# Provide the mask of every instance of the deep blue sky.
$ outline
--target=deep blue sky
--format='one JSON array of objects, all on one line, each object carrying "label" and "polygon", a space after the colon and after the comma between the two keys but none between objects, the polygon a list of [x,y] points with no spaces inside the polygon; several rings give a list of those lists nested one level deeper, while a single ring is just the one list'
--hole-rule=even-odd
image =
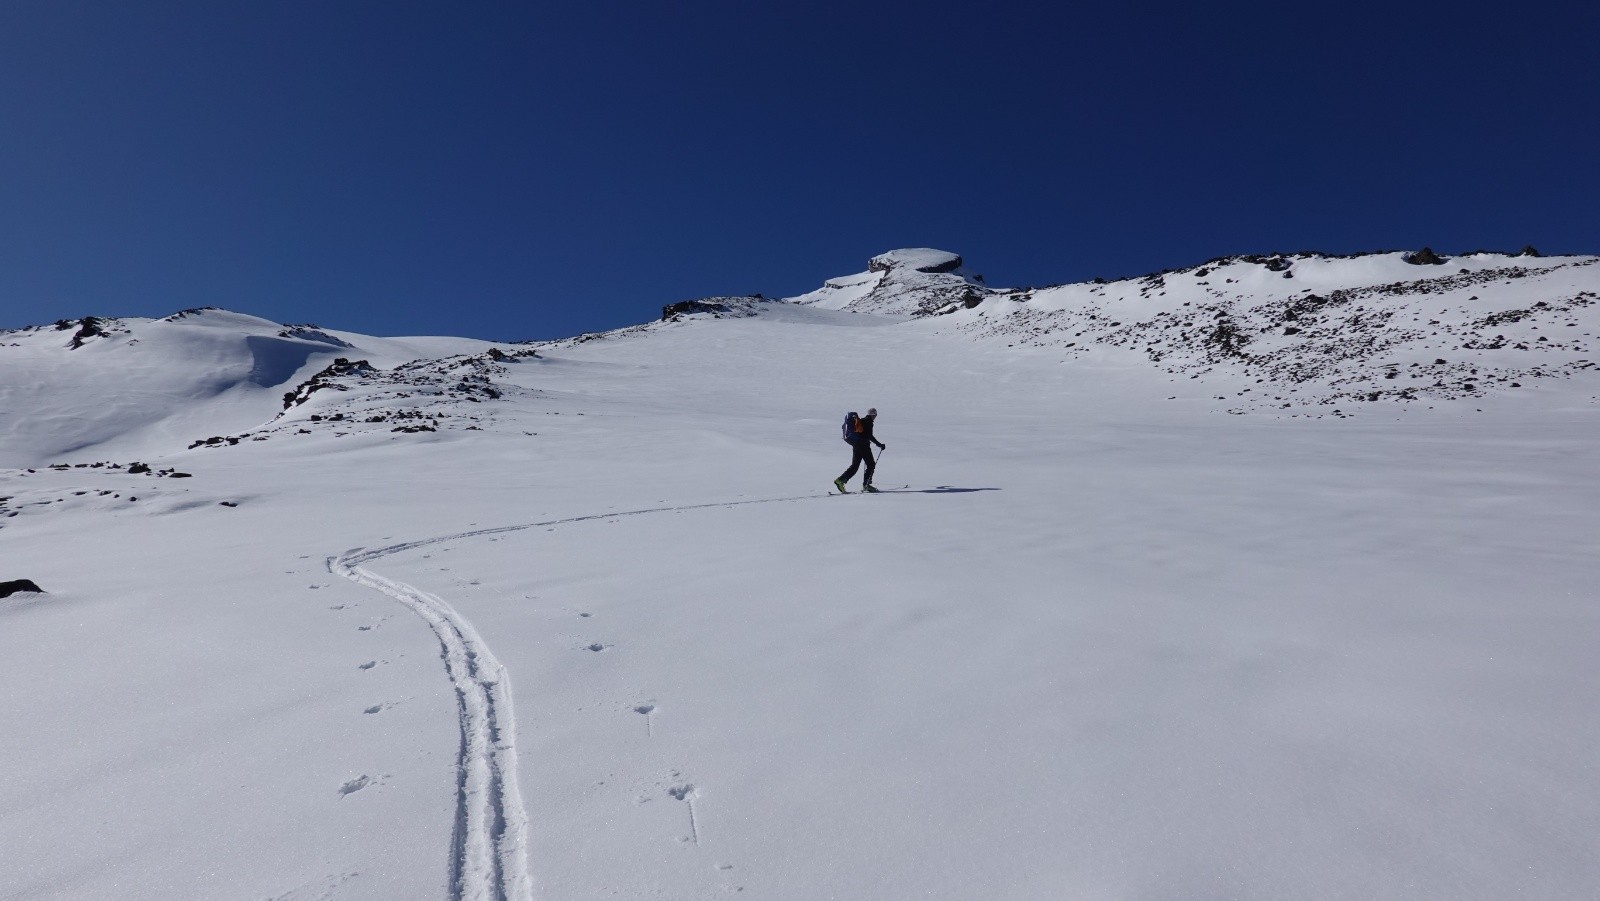
[{"label": "deep blue sky", "polygon": [[932,246],[959,252],[994,285],[1040,284],[1136,274],[1231,253],[1416,247],[1600,252],[1600,55],[1593,46],[1600,20],[1594,4],[1219,3],[659,2],[24,1],[0,5],[0,328],[86,315],[157,315],[200,304],[378,334],[460,334],[501,340],[560,336],[651,319],[665,302],[718,293],[798,294],[895,246]]}]

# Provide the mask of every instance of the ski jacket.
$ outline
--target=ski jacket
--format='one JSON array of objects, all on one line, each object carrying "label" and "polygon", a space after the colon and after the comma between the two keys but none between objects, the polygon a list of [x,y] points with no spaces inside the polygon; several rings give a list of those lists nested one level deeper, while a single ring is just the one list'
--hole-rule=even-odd
[{"label": "ski jacket", "polygon": [[882,443],[877,441],[873,434],[874,417],[862,417],[858,420],[859,430],[852,437],[852,444],[863,447],[873,444],[883,447]]}]

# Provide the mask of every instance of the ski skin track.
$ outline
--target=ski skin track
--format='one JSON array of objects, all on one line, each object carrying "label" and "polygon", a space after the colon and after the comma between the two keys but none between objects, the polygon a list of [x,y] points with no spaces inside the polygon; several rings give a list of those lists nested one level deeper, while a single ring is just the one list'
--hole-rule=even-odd
[{"label": "ski skin track", "polygon": [[427,623],[441,644],[441,658],[456,692],[460,730],[457,773],[457,796],[450,865],[450,901],[532,901],[533,895],[528,859],[527,817],[517,780],[516,730],[509,675],[471,623],[440,597],[368,570],[363,565],[394,554],[451,541],[626,516],[815,499],[823,495],[812,495],[659,507],[602,513],[453,533],[374,549],[354,548],[327,560],[329,572],[380,592],[407,606]]},{"label": "ski skin track", "polygon": [[517,782],[514,718],[509,677],[472,625],[441,598],[362,568],[361,564],[398,551],[394,547],[368,551],[354,550],[329,561],[330,571],[385,594],[406,605],[427,622],[441,644],[441,657],[456,692],[460,730],[457,777],[457,797],[450,869],[451,901],[531,901],[532,893],[527,861],[527,818]]}]

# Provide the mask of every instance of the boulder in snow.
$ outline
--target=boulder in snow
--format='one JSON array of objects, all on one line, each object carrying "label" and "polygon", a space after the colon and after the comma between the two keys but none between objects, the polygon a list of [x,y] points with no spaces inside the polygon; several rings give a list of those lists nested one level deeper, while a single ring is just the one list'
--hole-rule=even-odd
[{"label": "boulder in snow", "polygon": [[1442,265],[1446,259],[1438,255],[1427,246],[1414,253],[1406,254],[1403,258],[1405,262],[1415,265]]},{"label": "boulder in snow", "polygon": [[25,592],[30,593],[45,593],[38,585],[29,579],[20,579],[0,582],[0,598],[5,598],[17,593]]}]

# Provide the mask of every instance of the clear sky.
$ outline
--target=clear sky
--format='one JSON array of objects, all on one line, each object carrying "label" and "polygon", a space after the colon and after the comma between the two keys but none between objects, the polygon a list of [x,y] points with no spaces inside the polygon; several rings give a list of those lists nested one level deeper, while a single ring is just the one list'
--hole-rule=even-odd
[{"label": "clear sky", "polygon": [[500,340],[555,337],[652,319],[666,302],[720,293],[800,294],[890,248],[926,245],[959,252],[994,285],[1044,284],[1137,274],[1233,253],[1414,248],[1600,252],[1600,11],[1588,3],[1232,3],[674,2],[347,2],[343,0],[19,0],[0,4],[0,328],[91,315],[153,315],[204,305],[376,334],[456,334]]}]

